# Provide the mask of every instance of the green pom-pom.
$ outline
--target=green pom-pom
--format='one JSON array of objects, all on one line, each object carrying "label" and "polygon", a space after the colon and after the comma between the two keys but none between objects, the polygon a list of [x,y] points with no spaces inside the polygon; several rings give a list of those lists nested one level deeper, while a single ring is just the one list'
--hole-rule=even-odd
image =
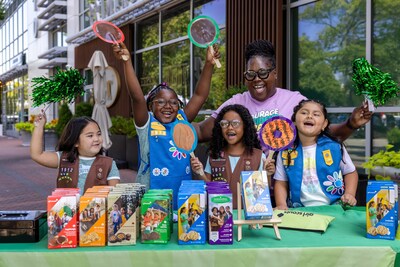
[{"label": "green pom-pom", "polygon": [[373,102],[375,106],[383,105],[390,99],[398,96],[400,89],[395,82],[391,77],[390,73],[384,73],[377,68],[373,66],[364,58],[358,58],[353,61],[353,75],[352,79],[354,84],[356,95],[364,95]]},{"label": "green pom-pom", "polygon": [[43,104],[50,103],[54,103],[59,102],[63,100],[69,103],[73,101],[78,95],[84,95],[84,89],[83,87],[84,83],[84,79],[77,69],[72,68],[62,71],[58,67],[55,75],[49,78],[43,77],[36,77],[32,79],[32,83],[33,87],[32,92],[32,96],[33,106],[37,107]]}]

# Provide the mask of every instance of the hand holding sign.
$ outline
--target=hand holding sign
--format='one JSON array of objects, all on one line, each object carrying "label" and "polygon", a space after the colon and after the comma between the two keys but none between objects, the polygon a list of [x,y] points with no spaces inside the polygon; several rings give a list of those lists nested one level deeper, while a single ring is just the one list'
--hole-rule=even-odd
[{"label": "hand holding sign", "polygon": [[[173,129],[173,142],[174,144],[179,150],[188,154],[192,157],[196,157],[195,156],[193,152],[195,149],[197,145],[197,135],[195,130],[193,126],[189,123],[185,121],[180,121],[175,124],[175,125]],[[200,171],[199,175],[203,176],[204,175],[204,171]]]},{"label": "hand holding sign", "polygon": [[[122,43],[125,39],[125,37],[121,29],[112,23],[107,21],[97,21],[93,24],[92,28],[95,34],[102,40],[109,43],[114,44],[118,44]],[[129,58],[130,57],[126,55],[122,55],[122,59],[126,62]]]},{"label": "hand holding sign", "polygon": [[[262,145],[270,150],[276,151],[280,151],[284,150],[288,148],[292,145],[296,138],[296,130],[295,126],[292,121],[285,117],[281,116],[274,116],[263,123],[259,133],[260,139]],[[268,156],[267,161],[271,159],[273,154],[270,152]]]},{"label": "hand holding sign", "polygon": [[[210,47],[210,51],[212,55],[214,55],[213,44],[215,44],[218,39],[219,35],[219,28],[217,24],[211,17],[205,16],[198,16],[191,21],[188,26],[188,35],[191,42],[195,45],[202,48],[206,48]],[[214,61],[217,67],[220,68],[221,64],[217,58],[214,58]]]}]

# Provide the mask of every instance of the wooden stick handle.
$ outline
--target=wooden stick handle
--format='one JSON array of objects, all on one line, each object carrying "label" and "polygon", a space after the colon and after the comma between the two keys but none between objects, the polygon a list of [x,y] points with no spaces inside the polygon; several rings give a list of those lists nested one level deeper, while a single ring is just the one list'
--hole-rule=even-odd
[{"label": "wooden stick handle", "polygon": [[[217,68],[221,68],[221,64],[219,60],[220,59],[214,58],[214,61],[217,67]],[[214,50],[212,44],[210,47],[210,51],[212,55],[213,57],[214,55]]]},{"label": "wooden stick handle", "polygon": [[[200,175],[201,176],[203,176],[205,174],[203,169],[200,170],[196,172],[196,173]],[[194,152],[191,152],[190,155],[193,159],[195,157]]]}]

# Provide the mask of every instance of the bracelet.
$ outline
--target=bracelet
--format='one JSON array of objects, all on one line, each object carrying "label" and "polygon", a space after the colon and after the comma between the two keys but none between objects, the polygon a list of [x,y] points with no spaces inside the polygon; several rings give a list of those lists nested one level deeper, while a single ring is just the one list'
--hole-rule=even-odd
[{"label": "bracelet", "polygon": [[346,125],[349,129],[353,130],[357,130],[358,128],[353,127],[350,122],[350,118],[349,117],[346,121]]}]

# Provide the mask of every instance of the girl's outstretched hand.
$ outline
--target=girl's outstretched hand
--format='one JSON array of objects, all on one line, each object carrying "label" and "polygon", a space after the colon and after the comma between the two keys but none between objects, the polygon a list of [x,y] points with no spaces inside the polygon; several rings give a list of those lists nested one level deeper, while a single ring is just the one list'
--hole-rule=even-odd
[{"label": "girl's outstretched hand", "polygon": [[206,62],[211,64],[214,65],[216,64],[215,59],[220,59],[221,56],[219,52],[219,48],[217,44],[212,45],[214,46],[209,46],[207,49],[207,53]]},{"label": "girl's outstretched hand", "polygon": [[34,123],[34,125],[35,127],[44,128],[47,121],[47,119],[46,115],[43,110],[39,114],[35,116]]},{"label": "girl's outstretched hand", "polygon": [[121,43],[112,45],[114,54],[117,59],[121,59],[125,61],[127,61],[130,57],[130,53],[126,46],[122,41]]}]

